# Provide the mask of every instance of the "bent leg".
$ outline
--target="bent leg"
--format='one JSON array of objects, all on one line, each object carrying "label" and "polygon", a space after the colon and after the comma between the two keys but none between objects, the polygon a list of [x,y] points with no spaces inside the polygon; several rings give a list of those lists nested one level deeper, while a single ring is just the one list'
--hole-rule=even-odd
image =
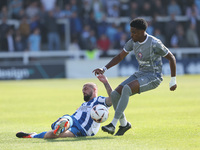
[{"label": "bent leg", "polygon": [[[52,125],[52,129],[54,129],[49,131],[45,134],[44,138],[46,139],[55,138],[60,138],[71,137],[75,137],[74,133],[73,133],[70,131],[71,129],[72,124],[73,126],[73,121],[71,117],[67,115],[64,116],[60,118],[54,123]],[[57,136],[55,132],[56,130],[56,126],[59,125],[60,125],[61,129],[62,130],[64,130],[58,135]],[[63,120],[65,124],[62,124]],[[68,120],[67,122],[65,121]]]},{"label": "bent leg", "polygon": [[[121,91],[123,87],[124,86],[120,85],[111,93],[111,99],[113,106],[113,107],[115,111],[117,106],[121,95],[120,96],[121,92]],[[126,125],[127,121],[124,112],[120,118],[120,120],[119,120],[121,125],[123,126]]]},{"label": "bent leg", "polygon": [[[119,100],[121,96],[122,90],[124,86],[132,82],[137,80],[137,77],[134,75],[131,76],[120,84],[115,90],[115,94],[113,90],[113,93],[111,93],[111,98],[113,105],[113,106],[116,111],[117,106],[119,102]],[[123,112],[119,120],[120,121],[120,125],[122,126],[126,126],[127,122],[124,112]],[[115,124],[117,123],[118,119],[116,120],[115,118],[112,123]],[[116,98],[116,96],[113,98],[112,99],[112,94],[118,95],[117,96]],[[135,93],[138,93],[139,88],[137,91],[135,89],[133,90],[137,92]],[[133,93],[135,94],[134,92]]]},{"label": "bent leg", "polygon": [[47,132],[44,136],[45,139],[57,138],[59,137],[54,134],[54,130],[51,130]]},{"label": "bent leg", "polygon": [[[119,93],[116,89],[113,91],[112,90],[110,97],[111,95],[111,99],[113,106],[114,110],[115,110],[117,106],[121,95]],[[122,87],[121,88],[122,90]],[[120,91],[120,93],[121,93],[121,92]]]},{"label": "bent leg", "polygon": [[68,130],[62,133],[58,136],[54,134],[54,130],[51,130],[47,132],[44,137],[46,139],[60,138],[71,137],[75,137],[75,136],[72,132]]},{"label": "bent leg", "polygon": [[116,125],[118,120],[119,120],[127,106],[128,105],[129,97],[130,96],[133,94],[135,94],[139,92],[139,84],[138,80],[135,80],[131,82],[123,87],[120,99],[119,100],[118,104],[115,111],[115,115],[113,120],[112,122],[115,127]]},{"label": "bent leg", "polygon": [[[160,79],[155,76],[157,75],[152,74],[148,73],[150,74],[146,74],[142,75],[136,79],[134,79],[135,78],[131,76],[130,78],[123,82],[123,84],[128,83],[123,87],[122,91],[121,96],[118,103],[117,107],[115,111],[115,115],[114,117],[115,121],[113,121],[116,125],[116,120],[117,122],[126,108],[129,100],[129,96],[134,95],[134,94],[143,92],[151,90],[155,88],[159,85],[161,81]],[[132,77],[134,80],[130,81]],[[128,80],[131,82],[127,83],[127,81]]]},{"label": "bent leg", "polygon": [[71,137],[77,137],[70,131],[68,130],[64,132],[59,135],[60,138]]}]

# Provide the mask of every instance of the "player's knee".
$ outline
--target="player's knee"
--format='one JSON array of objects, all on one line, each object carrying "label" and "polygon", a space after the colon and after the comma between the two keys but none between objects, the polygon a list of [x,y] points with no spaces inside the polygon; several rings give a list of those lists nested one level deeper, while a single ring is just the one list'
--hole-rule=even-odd
[{"label": "player's knee", "polygon": [[112,91],[110,95],[112,102],[115,101],[116,101],[120,98],[120,94],[116,91],[114,91],[116,90]]},{"label": "player's knee", "polygon": [[132,91],[130,87],[128,86],[130,85],[125,85],[122,90],[122,93],[125,93],[129,95],[132,95]]},{"label": "player's knee", "polygon": [[44,136],[44,139],[48,139],[57,138],[57,137],[53,132],[53,130],[50,130],[52,131],[48,131]]}]

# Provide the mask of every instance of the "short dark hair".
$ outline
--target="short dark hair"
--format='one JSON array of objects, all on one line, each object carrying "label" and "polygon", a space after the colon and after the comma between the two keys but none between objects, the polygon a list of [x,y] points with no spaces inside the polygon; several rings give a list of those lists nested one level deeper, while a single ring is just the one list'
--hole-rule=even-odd
[{"label": "short dark hair", "polygon": [[137,29],[146,30],[148,26],[147,22],[142,18],[137,18],[133,19],[130,23],[130,26],[136,28]]}]

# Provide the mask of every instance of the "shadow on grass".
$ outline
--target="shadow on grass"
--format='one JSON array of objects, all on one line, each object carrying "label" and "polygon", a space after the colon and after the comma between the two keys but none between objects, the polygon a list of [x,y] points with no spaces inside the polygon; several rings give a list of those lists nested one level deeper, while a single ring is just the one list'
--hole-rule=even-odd
[{"label": "shadow on grass", "polygon": [[45,139],[45,141],[50,142],[64,142],[71,141],[69,142],[74,141],[79,141],[94,140],[103,140],[108,139],[112,139],[115,137],[78,137],[72,138],[74,137],[70,138],[71,137],[67,138],[63,138],[51,139]]}]

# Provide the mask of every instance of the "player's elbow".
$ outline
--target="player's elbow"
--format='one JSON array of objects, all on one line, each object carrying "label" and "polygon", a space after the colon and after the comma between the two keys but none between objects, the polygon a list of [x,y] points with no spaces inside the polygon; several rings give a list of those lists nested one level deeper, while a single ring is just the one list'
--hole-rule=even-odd
[{"label": "player's elbow", "polygon": [[174,55],[172,53],[171,56],[169,60],[171,62],[173,62],[173,64],[176,64],[176,59]]},{"label": "player's elbow", "polygon": [[112,107],[112,104],[111,97],[107,97],[106,100],[106,105],[110,107],[111,105]]},{"label": "player's elbow", "polygon": [[170,52],[167,54],[168,55],[164,57],[170,61],[170,62],[174,62],[175,64],[176,60],[176,59],[174,55]]},{"label": "player's elbow", "polygon": [[171,53],[171,58],[173,61],[177,61],[176,60],[175,56]]}]

